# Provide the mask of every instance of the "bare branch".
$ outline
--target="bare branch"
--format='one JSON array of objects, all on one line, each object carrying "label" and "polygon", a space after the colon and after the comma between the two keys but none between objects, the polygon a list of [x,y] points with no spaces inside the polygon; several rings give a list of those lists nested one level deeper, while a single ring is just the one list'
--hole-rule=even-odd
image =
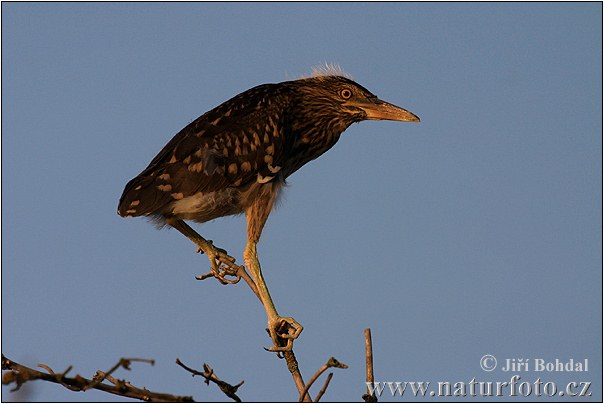
[{"label": "bare branch", "polygon": [[236,394],[239,387],[245,383],[242,381],[236,385],[232,385],[219,379],[210,366],[204,363],[203,365],[204,369],[204,373],[191,368],[182,363],[178,357],[175,362],[183,368],[188,371],[194,376],[198,375],[205,378],[205,383],[209,385],[210,381],[216,384],[220,389],[224,393],[230,398],[237,402],[241,402],[241,400]]},{"label": "bare branch", "polygon": [[325,382],[322,388],[319,392],[315,399],[315,402],[319,402],[326,390],[333,376],[333,372],[330,372],[327,377]]},{"label": "bare branch", "polygon": [[298,363],[293,350],[282,352],[283,357],[286,361],[288,369],[291,373],[299,393],[304,397],[302,401],[307,402],[313,402],[310,396],[307,392],[303,394],[305,390],[305,384],[300,371]]},{"label": "bare branch", "polygon": [[131,370],[130,367],[130,363],[135,361],[140,362],[145,362],[150,364],[153,366],[156,361],[148,359],[132,358],[121,358],[116,365],[113,366],[109,371],[105,372],[98,371],[93,378],[94,382],[85,388],[84,390],[92,389],[106,379],[114,372],[119,368],[122,367],[127,370]]},{"label": "bare branch", "polygon": [[[366,358],[366,381],[372,385],[373,385],[374,381],[373,360],[372,341],[370,328],[366,328],[364,331],[365,338]],[[366,402],[378,402],[377,396],[368,389],[367,393],[362,396],[362,399]]]},{"label": "bare branch", "polygon": [[299,398],[299,402],[302,402],[306,393],[307,393],[309,389],[321,374],[329,368],[333,367],[346,369],[348,366],[340,362],[332,356],[326,364],[321,367],[313,376],[304,389],[301,393]]},{"label": "bare branch", "polygon": [[[154,362],[150,360],[140,359],[121,359],[116,366],[106,373],[98,371],[92,381],[77,374],[74,378],[69,378],[65,376],[67,372],[71,370],[71,366],[63,373],[57,374],[48,365],[37,365],[48,371],[48,374],[25,366],[11,360],[2,355],[2,370],[10,370],[3,375],[2,384],[7,384],[15,383],[16,387],[12,391],[18,390],[25,382],[38,379],[60,384],[72,391],[85,391],[91,389],[101,390],[111,394],[138,399],[143,401],[156,402],[193,402],[192,396],[178,396],[170,394],[160,393],[150,391],[145,388],[138,388],[127,382],[113,378],[109,373],[114,371],[121,366],[129,370],[129,365],[131,361],[141,361],[152,363]],[[99,381],[99,377],[101,381],[103,380],[109,380],[113,385],[106,384]]]}]

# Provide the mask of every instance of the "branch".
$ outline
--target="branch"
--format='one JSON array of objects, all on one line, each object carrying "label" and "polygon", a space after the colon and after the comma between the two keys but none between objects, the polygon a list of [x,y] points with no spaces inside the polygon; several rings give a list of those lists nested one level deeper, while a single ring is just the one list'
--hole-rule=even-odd
[{"label": "branch", "polygon": [[[372,341],[371,336],[371,331],[369,327],[364,330],[365,339],[366,355],[366,381],[372,385],[373,385],[374,381],[373,362]],[[368,392],[361,397],[366,402],[377,402],[378,400],[375,392],[372,394],[368,387]]]},{"label": "branch", "polygon": [[315,402],[319,402],[326,390],[333,376],[333,372],[330,372],[327,377],[323,387],[322,388],[316,397]]},{"label": "branch", "polygon": [[[92,389],[99,385],[102,381],[106,379],[115,384],[112,380],[111,374],[115,371],[120,367],[130,370],[130,363],[134,361],[141,362],[145,362],[150,364],[153,366],[156,362],[153,360],[146,359],[128,358],[121,358],[116,365],[115,365],[107,372],[98,371],[93,377],[94,383],[87,386],[84,390]],[[51,372],[53,371],[50,368],[44,367]]]},{"label": "branch", "polygon": [[308,393],[304,393],[305,391],[305,384],[301,374],[298,365],[298,363],[293,350],[283,352],[282,354],[286,361],[288,369],[292,375],[295,384],[298,391],[304,402],[312,402],[312,399]]},{"label": "branch", "polygon": [[230,384],[219,379],[216,375],[211,367],[205,363],[203,364],[204,372],[200,372],[185,365],[177,357],[176,363],[183,368],[188,371],[194,376],[198,375],[205,378],[205,382],[208,386],[210,381],[216,384],[220,389],[224,393],[230,398],[237,402],[241,402],[241,400],[236,394],[239,387],[244,384],[244,380],[234,386]]},{"label": "branch", "polygon": [[348,366],[331,357],[326,364],[321,367],[313,376],[309,382],[301,393],[299,398],[299,402],[302,402],[305,396],[309,389],[312,385],[323,372],[332,367],[343,368],[343,369],[348,368]]},{"label": "branch", "polygon": [[[10,370],[2,376],[2,384],[8,385],[15,382],[16,387],[10,391],[17,391],[25,382],[38,379],[60,384],[72,391],[84,391],[92,389],[100,390],[112,394],[152,402],[193,402],[192,396],[178,396],[169,394],[153,392],[143,388],[137,388],[126,381],[113,378],[111,374],[121,366],[128,370],[131,362],[136,361],[140,361],[152,364],[155,361],[145,359],[123,358],[112,368],[107,372],[97,371],[91,381],[77,374],[73,379],[65,376],[73,368],[70,366],[62,373],[58,374],[53,371],[49,366],[40,364],[38,366],[46,370],[48,373],[41,372],[37,370],[29,368],[7,358],[2,353],[2,370]],[[102,383],[105,380],[110,381],[113,385]]]}]

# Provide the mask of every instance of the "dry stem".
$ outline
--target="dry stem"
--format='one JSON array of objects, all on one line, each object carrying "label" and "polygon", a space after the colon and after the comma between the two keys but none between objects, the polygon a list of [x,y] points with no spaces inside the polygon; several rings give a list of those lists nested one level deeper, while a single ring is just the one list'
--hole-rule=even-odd
[{"label": "dry stem", "polygon": [[[110,374],[120,367],[129,368],[130,362],[135,361],[141,361],[153,364],[153,360],[123,358],[108,372],[97,371],[97,373],[91,380],[78,375],[73,378],[66,377],[66,374],[72,369],[71,365],[64,373],[57,374],[48,365],[37,365],[49,372],[46,373],[27,367],[11,360],[2,355],[2,370],[10,370],[4,374],[2,380],[2,384],[8,384],[15,383],[16,387],[10,391],[17,391],[25,382],[38,379],[60,384],[72,391],[85,391],[91,389],[101,390],[111,394],[138,399],[143,401],[156,402],[193,402],[192,396],[179,396],[170,394],[160,393],[150,391],[145,388],[138,388],[125,381],[113,378]],[[113,385],[102,383],[103,380],[109,380]]]},{"label": "dry stem", "polygon": [[[364,331],[365,338],[366,358],[366,379],[367,383],[371,383],[372,386],[374,382],[373,360],[372,341],[370,328],[366,328]],[[378,402],[377,397],[374,392],[373,395],[368,387],[368,392],[361,397],[366,402]]]},{"label": "dry stem", "polygon": [[348,368],[348,366],[340,362],[335,358],[331,357],[313,376],[300,394],[299,402],[302,402],[309,389],[312,385],[324,371],[331,367],[344,368],[342,369]]},{"label": "dry stem", "polygon": [[219,379],[210,366],[204,363],[203,366],[205,372],[201,372],[191,368],[182,363],[178,357],[175,362],[183,368],[188,371],[194,376],[197,375],[201,376],[205,378],[205,383],[209,385],[210,381],[216,384],[220,389],[223,392],[230,398],[237,402],[241,402],[241,400],[236,394],[239,387],[245,383],[242,381],[236,385],[232,385]]}]

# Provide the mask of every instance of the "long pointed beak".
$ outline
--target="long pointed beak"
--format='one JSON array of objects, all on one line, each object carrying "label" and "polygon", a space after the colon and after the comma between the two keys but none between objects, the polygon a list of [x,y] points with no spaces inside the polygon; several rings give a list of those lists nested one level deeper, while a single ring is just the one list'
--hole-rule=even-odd
[{"label": "long pointed beak", "polygon": [[412,122],[420,122],[420,118],[414,114],[402,108],[384,101],[377,98],[357,106],[361,108],[365,111],[369,120],[386,120]]}]

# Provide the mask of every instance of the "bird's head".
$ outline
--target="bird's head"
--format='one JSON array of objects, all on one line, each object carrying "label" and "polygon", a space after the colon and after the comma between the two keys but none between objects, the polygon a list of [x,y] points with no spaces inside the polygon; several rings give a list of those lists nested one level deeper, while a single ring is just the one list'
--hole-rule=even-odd
[{"label": "bird's head", "polygon": [[334,146],[343,132],[353,123],[365,120],[386,120],[412,122],[421,121],[416,115],[400,107],[381,100],[365,88],[344,75],[325,72],[307,78],[281,83],[280,88],[285,90],[288,95],[287,111],[284,115],[290,131],[296,140],[293,153],[296,154],[296,159],[286,171],[286,176],[294,172],[309,161],[318,157]]},{"label": "bird's head", "polygon": [[382,100],[365,88],[352,80],[342,75],[326,74],[319,74],[308,78],[297,80],[299,92],[303,94],[302,101],[304,108],[308,110],[311,115],[328,117],[332,120],[340,120],[348,126],[352,123],[367,120],[385,120],[411,122],[417,122],[421,121],[416,115],[402,108]]}]

